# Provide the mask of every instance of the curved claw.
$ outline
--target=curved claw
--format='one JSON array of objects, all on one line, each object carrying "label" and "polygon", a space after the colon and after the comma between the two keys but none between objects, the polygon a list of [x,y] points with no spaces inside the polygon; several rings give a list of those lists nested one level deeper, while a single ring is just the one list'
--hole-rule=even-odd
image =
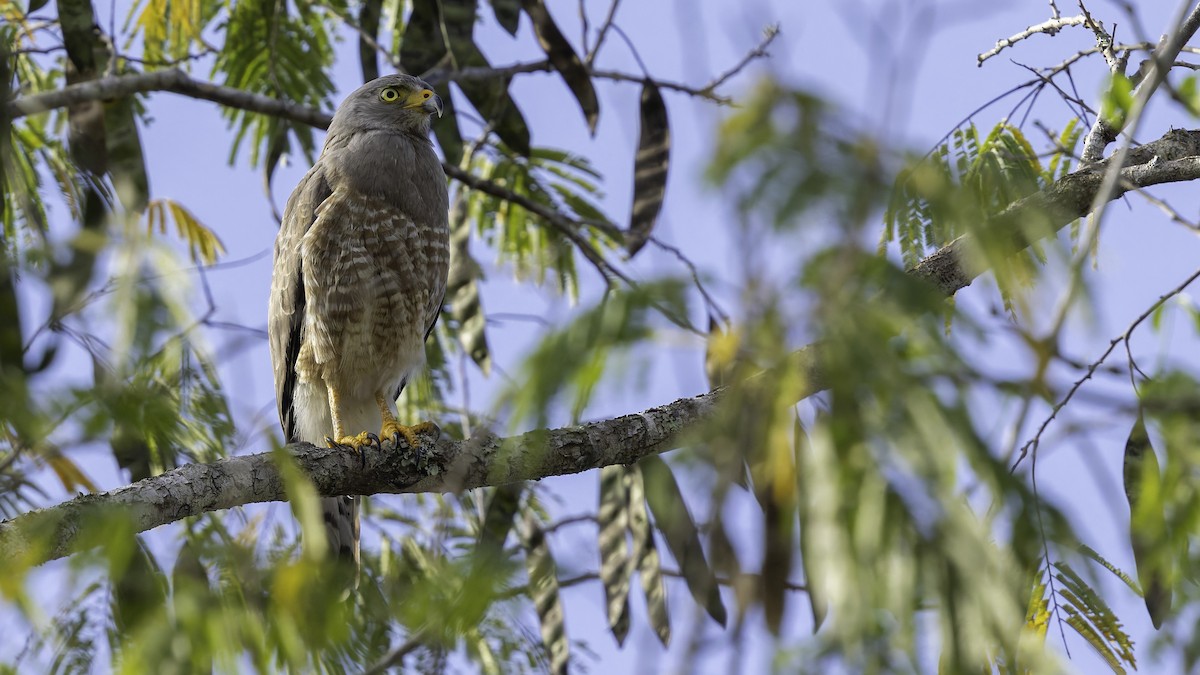
[{"label": "curved claw", "polygon": [[340,444],[336,443],[332,437],[326,435],[325,440],[328,448],[339,448]]},{"label": "curved claw", "polygon": [[373,433],[367,433],[368,445],[374,445],[377,449],[382,449],[381,439],[377,435]]},{"label": "curved claw", "polygon": [[394,448],[398,447],[401,439],[401,434],[397,431],[390,437],[393,447]]}]

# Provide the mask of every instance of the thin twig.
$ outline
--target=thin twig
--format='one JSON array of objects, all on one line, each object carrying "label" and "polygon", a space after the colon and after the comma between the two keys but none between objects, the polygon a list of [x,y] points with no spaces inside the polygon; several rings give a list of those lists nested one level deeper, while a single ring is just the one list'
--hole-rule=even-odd
[{"label": "thin twig", "polygon": [[1008,37],[998,40],[992,49],[977,55],[977,65],[981,67],[985,61],[999,54],[1005,49],[1014,45],[1037,34],[1055,35],[1065,27],[1080,25],[1085,22],[1085,16],[1080,15],[1071,17],[1063,18],[1056,16],[1042,23],[1029,26],[1024,30]]},{"label": "thin twig", "polygon": [[594,62],[603,44],[608,32],[612,27],[619,4],[621,0],[612,0],[607,15],[598,32],[597,41],[590,51],[586,49],[586,41],[585,44],[585,50],[587,54],[585,61],[585,65],[590,69]]},{"label": "thin twig", "polygon": [[649,241],[661,249],[672,254],[689,269],[694,284],[704,300],[707,308],[723,323],[729,322],[729,315],[709,293],[700,279],[698,268],[679,248],[665,243],[651,234]]},{"label": "thin twig", "polygon": [[1132,322],[1122,334],[1112,339],[1103,353],[1095,360],[1089,364],[1084,375],[1075,382],[1064,397],[1053,407],[1050,414],[1042,423],[1035,434],[1021,449],[1019,455],[1010,468],[1010,472],[1014,472],[1031,450],[1035,452],[1046,429],[1055,420],[1059,413],[1072,399],[1080,389],[1095,373],[1121,342],[1128,342],[1135,329],[1167,301],[1181,293],[1200,277],[1200,268],[1190,275],[1181,283],[1163,295]]},{"label": "thin twig", "polygon": [[763,31],[763,37],[759,44],[749,52],[736,64],[731,68],[715,78],[700,91],[711,92],[742,71],[752,61],[759,58],[764,58],[769,55],[767,49],[780,33],[779,24],[769,24]]},{"label": "thin twig", "polygon": [[1137,194],[1163,212],[1172,221],[1182,225],[1194,231],[1200,231],[1200,223],[1190,221],[1183,216],[1180,212],[1165,201],[1155,196],[1144,190],[1136,190]]},{"label": "thin twig", "polygon": [[[556,581],[561,589],[602,580],[598,572],[584,572],[579,574]],[[735,578],[716,576],[713,578],[719,586],[736,587],[741,579],[755,580],[761,575],[744,573]],[[509,588],[497,595],[498,599],[505,600],[521,596],[529,592],[528,586],[522,585]],[[785,582],[781,588],[794,592],[808,592],[807,585],[793,582]],[[661,572],[664,576],[679,579],[685,579],[684,575],[679,570],[663,568]]]}]

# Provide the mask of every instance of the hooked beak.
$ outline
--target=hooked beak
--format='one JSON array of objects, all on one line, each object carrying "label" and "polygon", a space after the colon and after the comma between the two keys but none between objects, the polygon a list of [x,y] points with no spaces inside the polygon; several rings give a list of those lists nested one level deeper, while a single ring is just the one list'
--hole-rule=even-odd
[{"label": "hooked beak", "polygon": [[442,105],[442,97],[435,94],[425,99],[425,103],[421,103],[421,109],[428,113],[437,113],[439,118],[441,117],[445,109]]},{"label": "hooked beak", "polygon": [[443,116],[444,108],[442,99],[436,94],[435,94],[424,102],[424,108],[431,113],[435,112],[440,119]]},{"label": "hooked beak", "polygon": [[422,89],[422,90],[412,93],[404,103],[405,108],[413,109],[418,108],[429,114],[436,113],[439,118],[443,115],[444,109],[442,99],[430,89]]}]

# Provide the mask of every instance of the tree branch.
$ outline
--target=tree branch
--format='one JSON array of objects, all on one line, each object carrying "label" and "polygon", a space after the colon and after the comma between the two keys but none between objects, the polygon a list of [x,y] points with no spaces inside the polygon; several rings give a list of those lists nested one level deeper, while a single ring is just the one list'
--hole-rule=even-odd
[{"label": "tree branch", "polygon": [[1065,27],[1084,24],[1086,18],[1082,15],[1064,18],[1057,16],[1039,24],[1029,26],[1024,30],[1008,37],[998,40],[992,49],[977,55],[977,65],[981,67],[986,60],[997,55],[1006,48],[1010,47],[1019,42],[1038,34],[1055,35]]},{"label": "tree branch", "polygon": [[230,107],[271,115],[303,124],[326,129],[332,120],[332,115],[309,107],[233,88],[194,79],[178,68],[146,73],[107,77],[65,87],[55,91],[20,97],[8,103],[11,120],[85,102],[126,97],[134,94],[156,91],[167,91],[214,102]]},{"label": "tree branch", "polygon": [[[536,431],[506,439],[484,434],[464,441],[443,440],[425,448],[417,461],[406,447],[364,447],[361,453],[294,443],[286,449],[322,495],[452,492],[582,472],[601,466],[636,463],[640,458],[667,450],[682,431],[711,415],[722,394],[714,391],[636,413],[573,427]],[[82,496],[55,506],[33,511],[0,523],[0,559],[22,558],[34,564],[56,559],[100,542],[87,538],[88,524],[107,515],[124,514],[138,533],[191,516],[246,504],[287,500],[284,483],[273,453],[260,453],[181,467],[115,490]]]},{"label": "tree branch", "polygon": [[[1050,227],[1039,231],[1049,235],[1090,212],[1110,163],[1110,158],[1064,177],[1045,190],[1033,194],[1013,204],[982,227],[990,231],[989,242],[1003,242],[1005,250],[993,251],[998,254],[1016,253],[1033,243],[1027,236],[1029,223],[1037,219]],[[1110,202],[1129,191],[1164,183],[1200,180],[1200,131],[1170,130],[1162,138],[1127,151],[1115,190],[1105,196]],[[921,261],[910,273],[927,280],[949,297],[988,270],[985,261],[971,254],[979,245],[971,235],[963,235]]]}]

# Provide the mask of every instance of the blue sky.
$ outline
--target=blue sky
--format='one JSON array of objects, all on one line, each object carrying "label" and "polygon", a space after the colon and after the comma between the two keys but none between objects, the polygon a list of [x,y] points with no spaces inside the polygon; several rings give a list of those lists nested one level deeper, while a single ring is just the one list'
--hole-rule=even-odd
[{"label": "blue sky", "polygon": [[[1082,28],[1069,28],[1057,37],[1036,36],[978,68],[975,57],[998,40],[1050,16],[1044,0],[929,2],[794,0],[735,2],[675,2],[624,2],[617,17],[654,77],[699,85],[733,64],[758,42],[764,25],[777,22],[783,28],[769,59],[756,61],[722,90],[737,99],[767,74],[826,97],[844,110],[848,119],[896,147],[924,151],[984,102],[1032,76],[1010,60],[1046,67],[1094,43]],[[233,168],[226,164],[230,137],[216,104],[156,93],[147,103],[155,120],[143,130],[152,196],[176,198],[222,237],[230,261],[269,251],[277,228],[259,176],[241,157]],[[1193,271],[1199,247],[1194,233],[1170,223],[1136,196],[1110,208],[1092,286],[1098,312],[1070,324],[1070,356],[1088,362],[1146,306]],[[665,207],[657,232],[710,273],[726,309],[736,309],[742,273],[729,197],[705,184],[701,175],[712,154],[719,121],[728,111],[682,94],[665,92],[672,123],[672,166]],[[1133,419],[1120,419],[1085,405],[1067,419],[1091,428],[1090,444],[1055,445],[1052,433],[1039,469],[1043,494],[1074,513],[1084,540],[1127,571],[1134,569],[1125,534],[1127,514],[1119,474],[1124,438]],[[628,216],[632,159],[637,140],[638,84],[602,82],[600,125],[593,139],[569,92],[556,75],[532,74],[517,77],[512,88],[532,130],[534,144],[568,149],[591,159],[606,178],[606,210],[620,223]],[[662,672],[679,663],[692,607],[685,589],[672,588],[676,646],[664,654],[647,630],[641,608],[635,605],[635,630],[623,651],[617,651],[604,623],[603,597],[598,583],[566,590],[568,634],[587,640],[603,661],[602,671]],[[676,330],[655,341],[648,371],[605,389],[584,414],[593,419],[645,408],[705,390],[702,340]],[[221,374],[247,441],[242,453],[266,449],[262,433],[277,433],[267,342],[251,338],[244,350],[230,347],[242,334],[213,334],[211,347],[222,357]],[[209,273],[219,319],[265,329],[270,254],[251,263]],[[574,310],[565,300],[524,288],[484,250],[474,248],[487,273],[482,302],[488,313],[532,313],[561,324]],[[469,378],[472,404],[485,408],[544,327],[508,320],[488,327],[498,373]],[[478,40],[495,65],[540,58],[526,21],[516,41],[495,27],[486,9]],[[1142,3],[1145,39],[1109,3],[1097,2],[1092,11],[1118,19],[1120,40],[1157,39],[1176,3]],[[595,532],[584,525],[554,536],[560,565],[576,571],[593,566]],[[595,505],[597,477],[592,473],[549,481],[564,514],[586,511]],[[1139,599],[1114,584],[1110,598],[1138,643],[1140,662],[1147,663],[1151,629]],[[1175,355],[1194,351],[1195,337],[1184,320],[1161,337],[1146,332],[1133,344],[1148,364],[1168,345]],[[1018,369],[1026,354],[997,327],[996,335],[978,346],[980,359]],[[686,273],[672,257],[648,247],[631,267],[643,279]],[[1156,139],[1169,125],[1195,125],[1161,100],[1148,114],[1142,140]],[[361,83],[353,41],[345,42],[334,80],[344,94]],[[1075,84],[1084,100],[1096,101],[1104,64],[1095,58],[1077,67]],[[121,484],[106,449],[81,454],[90,473],[107,488]],[[639,68],[618,36],[611,36],[597,65],[636,73]],[[1047,93],[1029,117],[1061,129],[1071,111]],[[308,167],[301,156],[274,175],[277,206]],[[987,283],[976,283],[957,298],[982,316],[997,301]],[[576,3],[561,0],[548,3],[567,35],[577,40]],[[745,672],[762,672],[770,651],[760,640],[740,653]],[[765,268],[783,272],[804,255],[779,246],[766,254]],[[792,603],[787,631],[793,636],[809,631],[807,598]],[[1078,640],[1068,642],[1079,673],[1104,668]],[[1196,215],[1196,199],[1178,185],[1154,191]],[[1016,104],[1012,98],[974,116],[979,127],[990,128]],[[581,266],[583,305],[596,297],[601,287],[591,269]],[[1129,398],[1128,382],[1115,377],[1092,390]],[[1058,287],[1036,295],[1038,310],[1052,313]],[[724,649],[704,670],[725,673],[733,653]],[[600,24],[607,6],[590,4],[591,24]],[[1013,410],[996,410],[999,432]],[[1027,127],[1035,147],[1045,148],[1044,138]],[[117,22],[124,20],[126,2],[116,3]],[[266,510],[286,518],[286,508],[276,505]],[[710,622],[707,628],[717,645],[721,635]],[[96,6],[107,25],[108,6]]]}]

